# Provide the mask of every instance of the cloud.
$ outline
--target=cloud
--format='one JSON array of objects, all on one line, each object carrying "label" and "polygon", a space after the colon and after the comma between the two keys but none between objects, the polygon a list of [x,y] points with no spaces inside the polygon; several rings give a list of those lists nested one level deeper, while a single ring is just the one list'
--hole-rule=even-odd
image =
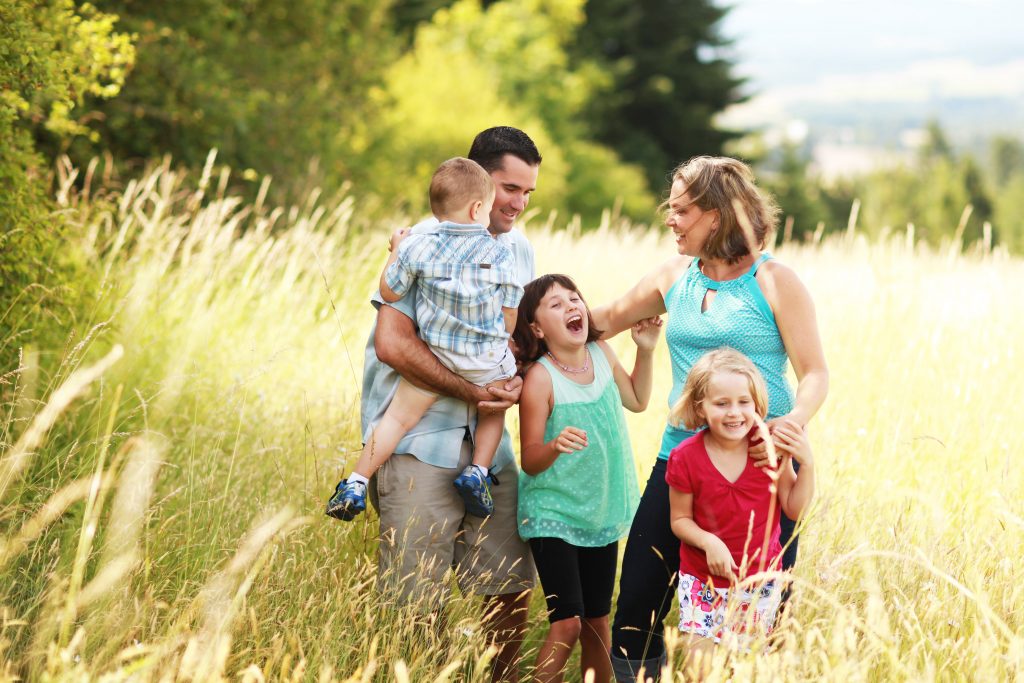
[{"label": "cloud", "polygon": [[807,102],[827,104],[840,104],[864,102],[926,102],[938,99],[1015,98],[1024,97],[1024,58],[998,64],[979,65],[965,59],[919,60],[899,70],[825,76],[812,85],[792,86],[778,89],[768,94],[784,102]]}]

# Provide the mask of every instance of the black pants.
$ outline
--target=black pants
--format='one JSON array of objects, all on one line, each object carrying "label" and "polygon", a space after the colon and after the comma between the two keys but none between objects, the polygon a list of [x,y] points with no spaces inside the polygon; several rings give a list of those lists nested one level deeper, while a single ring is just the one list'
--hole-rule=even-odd
[{"label": "black pants", "polygon": [[[670,522],[669,487],[665,480],[667,462],[659,459],[655,464],[643,494],[626,543],[612,632],[612,657],[630,660],[645,660],[660,657],[664,651],[663,637],[664,621],[671,608],[678,578],[680,541],[672,532]],[[789,570],[795,562],[797,553],[797,538],[783,554],[782,567]],[[792,534],[794,523],[782,515],[781,543],[785,546]]]},{"label": "black pants", "polygon": [[558,538],[534,538],[529,541],[534,561],[544,591],[551,623],[572,617],[595,618],[609,615],[618,557],[618,541],[599,547],[586,547],[576,546]]}]

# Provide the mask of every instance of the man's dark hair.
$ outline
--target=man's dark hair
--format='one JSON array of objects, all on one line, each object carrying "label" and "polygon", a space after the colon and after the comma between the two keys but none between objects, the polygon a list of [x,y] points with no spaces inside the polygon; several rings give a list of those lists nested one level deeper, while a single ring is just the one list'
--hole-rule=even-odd
[{"label": "man's dark hair", "polygon": [[521,130],[510,126],[498,126],[484,130],[477,135],[472,144],[467,157],[476,162],[489,173],[501,168],[503,157],[507,154],[511,154],[531,166],[536,166],[541,163],[542,158],[535,144],[529,136]]}]

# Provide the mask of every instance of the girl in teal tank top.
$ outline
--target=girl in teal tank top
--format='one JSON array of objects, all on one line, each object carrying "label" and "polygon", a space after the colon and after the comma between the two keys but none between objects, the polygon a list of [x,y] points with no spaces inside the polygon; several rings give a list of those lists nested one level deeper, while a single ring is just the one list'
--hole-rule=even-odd
[{"label": "girl in teal tank top", "polygon": [[590,321],[590,313],[571,278],[548,274],[526,285],[514,337],[521,361],[533,364],[527,373],[520,402],[522,472],[519,478],[518,524],[521,537],[529,541],[547,601],[551,628],[538,654],[537,677],[544,680],[559,677],[577,640],[581,641],[581,675],[594,668],[597,680],[609,680],[610,609],[618,556],[618,540],[628,532],[639,498],[635,467],[623,409],[645,410],[651,394],[653,350],[659,333],[660,319],[643,320],[631,330],[638,349],[633,373],[628,374]]}]

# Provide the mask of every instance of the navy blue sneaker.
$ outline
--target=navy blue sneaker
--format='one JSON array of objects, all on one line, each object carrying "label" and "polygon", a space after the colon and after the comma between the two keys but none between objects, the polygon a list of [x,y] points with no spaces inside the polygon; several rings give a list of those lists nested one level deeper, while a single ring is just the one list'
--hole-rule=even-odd
[{"label": "navy blue sneaker", "polygon": [[454,481],[454,485],[465,504],[466,509],[469,514],[480,517],[486,517],[494,512],[494,504],[490,489],[490,482],[498,484],[497,478],[490,472],[486,477],[476,465],[468,465]]},{"label": "navy blue sneaker", "polygon": [[344,480],[339,482],[334,493],[328,502],[325,511],[325,515],[344,521],[350,521],[366,509],[366,483]]}]

